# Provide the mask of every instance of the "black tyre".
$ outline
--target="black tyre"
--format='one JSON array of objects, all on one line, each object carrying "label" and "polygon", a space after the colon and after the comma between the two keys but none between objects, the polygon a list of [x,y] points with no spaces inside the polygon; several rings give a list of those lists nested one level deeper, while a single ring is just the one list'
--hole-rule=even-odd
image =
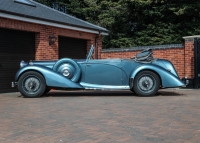
[{"label": "black tyre", "polygon": [[46,94],[52,89],[46,88],[45,92],[42,94]]},{"label": "black tyre", "polygon": [[74,60],[66,58],[62,58],[64,59],[61,59],[56,63],[55,64],[53,67],[53,70],[64,76],[74,82],[77,82],[80,78],[81,74],[81,70],[79,66]]},{"label": "black tyre", "polygon": [[135,92],[133,88],[130,89],[134,94]]},{"label": "black tyre", "polygon": [[30,72],[27,72],[22,75],[21,76],[18,81],[18,89],[21,94],[25,97],[33,98],[35,97],[39,97],[44,93],[46,88],[46,84],[45,80],[42,75],[37,72],[32,71],[28,71]]},{"label": "black tyre", "polygon": [[145,96],[143,97],[154,96],[156,94],[160,87],[160,80],[158,76],[158,75],[151,71],[143,71],[139,73],[138,73],[135,78],[134,80],[133,87],[134,92],[139,96]]}]

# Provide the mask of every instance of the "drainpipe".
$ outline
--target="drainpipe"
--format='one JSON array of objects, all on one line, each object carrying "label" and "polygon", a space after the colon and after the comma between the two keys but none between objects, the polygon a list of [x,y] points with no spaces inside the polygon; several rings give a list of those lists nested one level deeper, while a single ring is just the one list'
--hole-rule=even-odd
[{"label": "drainpipe", "polygon": [[101,35],[101,31],[99,31],[99,36],[98,34],[95,38],[95,49],[96,47],[95,54],[95,59],[98,59],[98,40]]}]

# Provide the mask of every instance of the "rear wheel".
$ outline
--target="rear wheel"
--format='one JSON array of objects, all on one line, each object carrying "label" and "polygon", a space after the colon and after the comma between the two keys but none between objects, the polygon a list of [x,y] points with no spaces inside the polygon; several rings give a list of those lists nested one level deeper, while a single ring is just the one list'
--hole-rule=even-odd
[{"label": "rear wheel", "polygon": [[45,92],[46,86],[45,80],[42,75],[37,72],[31,71],[25,73],[19,78],[18,83],[18,89],[21,94],[25,97],[33,98],[35,97],[39,97]]},{"label": "rear wheel", "polygon": [[134,91],[137,95],[146,97],[149,96],[154,96],[157,92],[159,90],[160,84],[160,80],[158,76],[158,75],[151,71],[143,71],[139,73],[138,73],[135,78],[133,86],[133,89]]}]

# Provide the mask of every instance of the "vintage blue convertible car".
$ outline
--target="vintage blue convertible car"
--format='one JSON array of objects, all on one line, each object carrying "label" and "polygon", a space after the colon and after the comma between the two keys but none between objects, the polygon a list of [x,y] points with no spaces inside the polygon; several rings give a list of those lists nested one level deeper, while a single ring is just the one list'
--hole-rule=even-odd
[{"label": "vintage blue convertible car", "polygon": [[14,83],[12,81],[12,87],[17,86],[20,93],[25,97],[39,97],[48,92],[52,89],[64,89],[62,90],[71,89],[81,90],[86,89],[113,90],[130,90],[140,96],[151,96],[155,95],[160,88],[166,88],[181,87],[185,84],[180,80],[176,71],[173,65],[170,61],[162,59],[157,59],[153,58],[151,49],[144,50],[133,59],[101,59],[99,60],[91,59],[94,50],[94,46],[92,46],[86,59],[82,60],[76,60],[68,58],[64,58],[59,60],[45,61],[34,61],[26,62],[22,61],[20,64],[21,68],[19,70],[16,74]]}]

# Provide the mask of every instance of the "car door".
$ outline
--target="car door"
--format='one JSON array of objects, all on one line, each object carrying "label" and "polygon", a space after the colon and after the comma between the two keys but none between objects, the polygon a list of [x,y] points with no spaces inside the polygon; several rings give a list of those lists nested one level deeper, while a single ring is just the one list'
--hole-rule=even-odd
[{"label": "car door", "polygon": [[114,85],[118,86],[122,85],[122,75],[121,64],[122,64],[120,59],[115,59],[117,60],[88,60],[87,64],[86,62],[85,77],[85,82],[90,84],[105,85]]}]

